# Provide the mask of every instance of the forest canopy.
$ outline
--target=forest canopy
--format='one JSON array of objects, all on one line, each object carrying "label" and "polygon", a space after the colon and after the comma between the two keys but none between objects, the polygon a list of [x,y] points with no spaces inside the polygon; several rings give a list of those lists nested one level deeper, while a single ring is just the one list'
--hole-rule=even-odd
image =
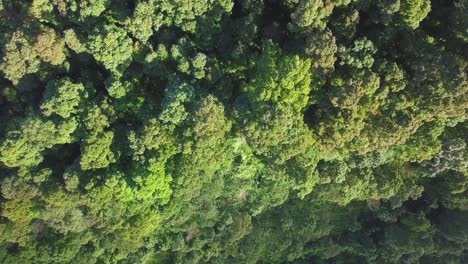
[{"label": "forest canopy", "polygon": [[33,0],[0,0],[0,263],[305,263],[468,263],[468,0]]}]

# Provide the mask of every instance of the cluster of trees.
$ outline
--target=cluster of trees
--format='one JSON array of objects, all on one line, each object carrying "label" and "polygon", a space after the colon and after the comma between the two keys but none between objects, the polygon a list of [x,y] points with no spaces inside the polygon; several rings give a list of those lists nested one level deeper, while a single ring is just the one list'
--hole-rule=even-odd
[{"label": "cluster of trees", "polygon": [[468,66],[468,2],[464,0],[130,0],[36,0],[28,1],[0,0],[0,263],[463,263],[468,262]]}]

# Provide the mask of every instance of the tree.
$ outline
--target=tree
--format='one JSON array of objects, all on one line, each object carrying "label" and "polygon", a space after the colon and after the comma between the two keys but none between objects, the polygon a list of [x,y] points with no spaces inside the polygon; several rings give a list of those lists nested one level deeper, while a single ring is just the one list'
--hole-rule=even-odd
[{"label": "tree", "polygon": [[245,85],[240,88],[248,94],[252,102],[265,103],[277,103],[282,109],[291,109],[296,112],[300,112],[308,105],[308,97],[311,90],[310,84],[311,82],[311,76],[310,71],[311,63],[310,59],[304,59],[296,55],[293,56],[282,54],[278,47],[270,41],[263,44],[263,52],[259,57],[255,67],[252,70],[252,79]]},{"label": "tree", "polygon": [[304,123],[294,112],[285,110],[275,109],[268,109],[261,111],[255,109],[241,121],[244,125],[242,131],[245,136],[246,141],[256,154],[271,159],[275,163],[281,164],[297,155],[305,152],[315,141],[313,136]]},{"label": "tree", "polygon": [[75,119],[70,119],[56,124],[51,121],[44,121],[39,116],[32,115],[24,119],[17,121],[17,127],[8,131],[5,138],[0,146],[0,161],[9,167],[30,167],[38,165],[43,160],[43,156],[42,152],[46,149],[58,144],[64,144],[73,142],[75,140],[72,134],[77,127],[77,123]]},{"label": "tree", "polygon": [[79,110],[79,106],[81,105],[83,100],[87,98],[87,93],[82,83],[74,84],[70,79],[66,78],[65,79],[53,80],[48,82],[41,107],[42,111],[46,116],[50,116],[52,114],[56,114],[64,118],[68,118],[72,115],[76,114]]},{"label": "tree", "polygon": [[357,28],[360,21],[360,14],[358,10],[354,9],[344,9],[344,10],[336,12],[336,16],[331,19],[329,25],[330,28],[340,43],[348,45],[356,38]]},{"label": "tree", "polygon": [[194,91],[193,87],[188,83],[173,78],[168,84],[165,90],[166,94],[163,100],[162,105],[162,111],[159,118],[162,122],[170,124],[178,125],[186,119],[188,114],[185,109],[184,104],[190,103],[193,99],[193,95]]},{"label": "tree", "polygon": [[39,70],[40,61],[36,52],[33,48],[30,42],[25,38],[24,33],[20,31],[15,31],[11,36],[9,41],[5,47],[5,55],[2,60],[0,64],[0,69],[4,74],[6,78],[13,82],[14,85],[17,85],[23,76],[35,73]]},{"label": "tree", "polygon": [[428,0],[418,0],[414,1],[408,0],[402,0],[400,9],[399,14],[401,20],[404,26],[414,29],[419,27],[419,23],[426,18],[431,9],[431,2]]},{"label": "tree", "polygon": [[326,25],[326,19],[331,13],[333,9],[333,4],[331,1],[313,0],[298,0],[294,1],[289,1],[290,6],[293,2],[295,4],[294,11],[291,15],[292,22],[289,26],[290,30],[295,31],[305,31],[316,28],[320,29],[324,29]]},{"label": "tree", "polygon": [[331,81],[331,85],[328,97],[329,102],[336,111],[319,112],[321,121],[316,123],[314,130],[317,134],[325,149],[336,148],[341,148],[358,136],[365,126],[365,121],[367,117],[378,112],[379,106],[379,101],[375,100],[374,94],[378,92],[380,81],[379,77],[374,73],[368,70],[362,71],[355,71],[350,75],[344,78],[336,77]]},{"label": "tree", "polygon": [[[210,11],[218,7],[224,12],[229,12],[233,6],[233,2],[229,0],[226,0],[215,2],[205,0],[201,1],[186,1],[178,0],[171,2],[157,0],[155,2],[158,19],[155,21],[160,21],[161,25],[171,26],[173,25],[179,27],[183,30],[189,32],[194,32],[197,24],[197,18],[204,16]],[[162,15],[166,13],[166,17]]]},{"label": "tree", "polygon": [[312,76],[312,83],[318,82],[320,86],[325,82],[325,78],[333,72],[336,59],[335,55],[337,51],[336,38],[329,29],[324,29],[326,30],[311,34],[307,37],[306,44],[305,52],[309,55],[311,60]]},{"label": "tree", "polygon": [[373,43],[369,40],[365,38],[360,39],[356,39],[353,44],[353,46],[348,48],[341,46],[338,49],[338,56],[340,60],[339,64],[342,66],[346,65],[360,69],[363,68],[371,68],[374,62],[374,58],[372,57],[377,51],[377,50]]},{"label": "tree", "polygon": [[114,155],[110,148],[113,141],[114,135],[112,131],[106,131],[96,134],[92,134],[86,138],[83,142],[82,147],[82,153],[80,161],[81,168],[84,170],[104,168],[109,166],[109,164],[114,163],[116,160]]},{"label": "tree", "polygon": [[128,18],[126,21],[126,25],[131,33],[139,40],[144,43],[153,35],[153,28],[158,29],[160,25],[158,23],[158,18],[155,14],[156,8],[154,1],[150,1],[146,2],[137,2],[132,18]]},{"label": "tree", "polygon": [[116,160],[115,156],[111,149],[111,147],[114,137],[113,131],[106,131],[110,124],[108,116],[113,114],[112,109],[104,102],[100,105],[92,105],[83,118],[83,121],[85,129],[84,134],[82,138],[80,166],[84,170],[96,169],[108,167],[112,162],[113,164]]},{"label": "tree", "polygon": [[87,49],[94,57],[97,61],[101,63],[109,70],[118,76],[121,75],[121,71],[125,70],[130,65],[133,51],[133,42],[127,35],[126,31],[119,27],[113,24],[106,24],[95,29],[92,34],[88,37],[89,39],[87,43]]},{"label": "tree", "polygon": [[64,42],[61,38],[59,38],[53,29],[45,28],[43,33],[38,35],[36,41],[33,46],[33,49],[41,59],[43,61],[52,65],[61,65],[66,59],[66,55],[65,51]]},{"label": "tree", "polygon": [[400,10],[402,1],[377,0],[375,4],[379,12],[380,18],[378,18],[383,24],[388,25],[392,20],[395,14]]}]

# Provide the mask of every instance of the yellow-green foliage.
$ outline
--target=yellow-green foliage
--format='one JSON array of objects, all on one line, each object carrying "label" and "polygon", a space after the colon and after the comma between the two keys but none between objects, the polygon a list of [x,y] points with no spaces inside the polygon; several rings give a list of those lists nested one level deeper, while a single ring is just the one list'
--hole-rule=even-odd
[{"label": "yellow-green foliage", "polygon": [[298,112],[302,111],[307,106],[308,100],[308,96],[311,90],[311,72],[310,74],[311,60],[302,58],[297,55],[290,56],[281,54],[280,50],[276,45],[271,42],[266,42],[263,46],[263,50],[255,64],[252,74],[252,78],[249,83],[242,87],[243,91],[249,94],[252,101],[256,102],[275,103],[285,109],[290,108]]}]

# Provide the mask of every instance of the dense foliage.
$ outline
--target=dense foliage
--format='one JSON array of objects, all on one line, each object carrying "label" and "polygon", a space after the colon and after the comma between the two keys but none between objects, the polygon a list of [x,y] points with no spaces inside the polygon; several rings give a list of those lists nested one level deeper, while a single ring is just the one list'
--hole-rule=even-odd
[{"label": "dense foliage", "polygon": [[464,0],[126,0],[4,0],[0,2],[0,263],[432,263],[468,263],[468,57],[468,2]]}]

